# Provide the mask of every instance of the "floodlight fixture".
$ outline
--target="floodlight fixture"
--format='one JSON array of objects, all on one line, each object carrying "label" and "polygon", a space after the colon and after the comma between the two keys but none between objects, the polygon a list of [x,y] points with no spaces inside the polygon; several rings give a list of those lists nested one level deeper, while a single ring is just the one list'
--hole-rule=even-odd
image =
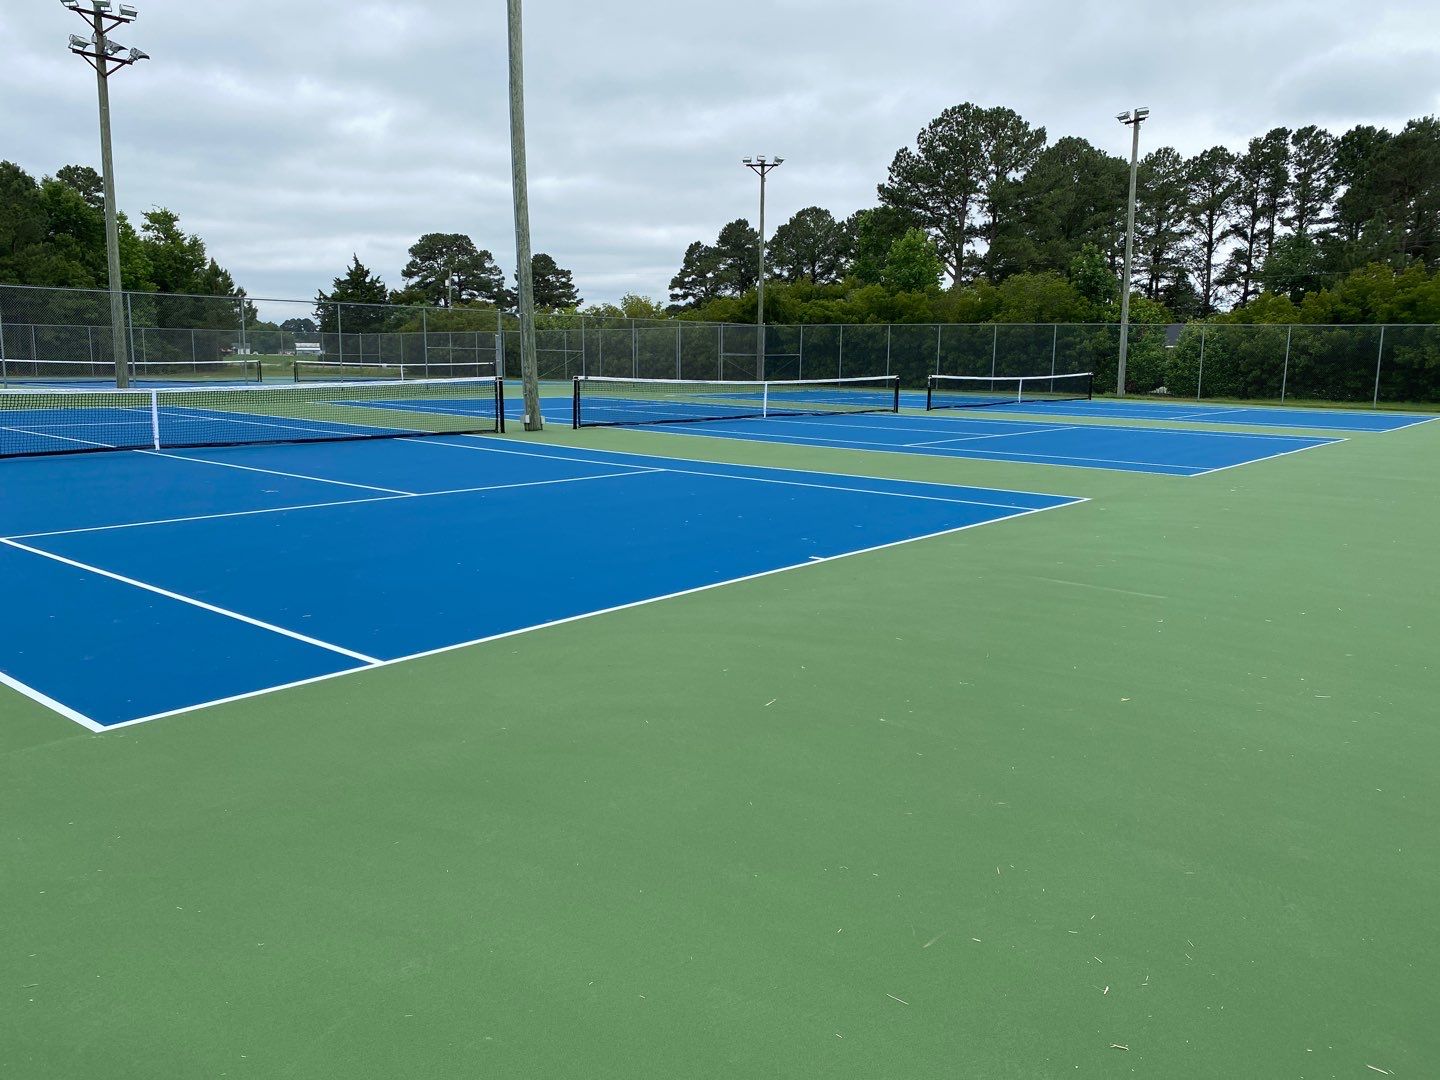
[{"label": "floodlight fixture", "polygon": [[137,49],[133,48],[129,50],[128,61],[132,63],[142,60],[150,59],[149,54]]},{"label": "floodlight fixture", "polygon": [[95,11],[101,12],[108,11],[111,6],[110,0],[92,0],[92,6]]},{"label": "floodlight fixture", "polygon": [[1130,303],[1138,163],[1138,146],[1141,123],[1150,115],[1150,108],[1138,107],[1130,111],[1118,114],[1117,119],[1132,128],[1132,144],[1127,211],[1125,257],[1122,283],[1121,312],[1116,393],[1122,397],[1126,391],[1126,366],[1128,350],[1129,309]]},{"label": "floodlight fixture", "polygon": [[93,44],[90,40],[80,36],[73,34],[69,36],[69,45],[72,50],[84,50],[89,48]]},{"label": "floodlight fixture", "polygon": [[131,5],[125,4],[121,4],[119,8],[120,15],[129,18],[134,18],[138,16],[137,9]]},{"label": "floodlight fixture", "polygon": [[122,45],[112,39],[107,39],[104,47],[104,51],[107,56],[114,56],[119,53],[126,51],[128,47]]}]

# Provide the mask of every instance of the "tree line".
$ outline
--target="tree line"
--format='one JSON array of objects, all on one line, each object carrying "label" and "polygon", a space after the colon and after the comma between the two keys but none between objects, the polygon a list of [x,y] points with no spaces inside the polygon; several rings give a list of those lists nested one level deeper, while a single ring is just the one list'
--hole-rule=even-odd
[{"label": "tree line", "polygon": [[[245,305],[246,326],[302,332],[335,331],[336,303],[484,307],[513,311],[517,303],[516,287],[509,287],[492,253],[461,233],[425,233],[409,248],[400,289],[391,289],[356,258],[327,291],[317,293],[317,319],[290,319],[277,326],[262,321],[231,273],[210,256],[202,239],[181,229],[179,215],[164,207],[144,212],[138,230],[123,211],[118,216],[122,288],[136,294],[174,294],[232,298]],[[68,164],[38,181],[17,164],[0,160],[0,283],[84,289],[108,288],[102,177],[92,167]],[[570,272],[544,252],[531,258],[536,304],[539,311],[572,311],[582,303]],[[232,321],[227,306],[169,299],[149,312],[158,325],[203,327]]]},{"label": "tree line", "polygon": [[[339,305],[397,305],[513,312],[518,304],[518,275],[514,288],[508,287],[491,251],[479,248],[469,236],[457,233],[426,233],[408,249],[409,259],[400,272],[406,286],[395,291],[388,288],[380,275],[367,268],[355,254],[345,273],[334,279],[330,291],[320,291],[316,298],[316,310],[321,332],[369,332],[389,328],[393,320],[385,311],[357,309],[346,314],[342,328]],[[533,298],[538,312],[574,311],[582,302],[570,270],[561,267],[547,253],[533,253],[531,261]]]},{"label": "tree line", "polygon": [[[894,155],[874,205],[840,219],[821,206],[805,207],[777,228],[767,244],[767,317],[771,322],[1104,321],[1117,317],[1129,163],[1073,135],[1055,141],[1011,109],[966,103],[946,109]],[[1225,317],[1259,321],[1356,313],[1348,295],[1378,295],[1375,282],[1388,275],[1409,301],[1386,308],[1403,321],[1440,321],[1432,281],[1440,269],[1440,119],[1412,119],[1397,133],[1362,124],[1337,135],[1316,126],[1271,129],[1237,153],[1218,145],[1187,158],[1168,146],[1149,151],[1138,165],[1134,282],[1136,322]],[[106,278],[101,177],[87,166],[68,165],[37,181],[14,163],[0,162],[0,283],[102,288]],[[316,328],[333,329],[335,302],[513,310],[517,299],[490,251],[462,233],[423,234],[410,249],[395,290],[356,258],[317,299]],[[586,309],[587,314],[748,322],[755,318],[758,234],[745,218],[725,224],[713,242],[690,243],[670,284],[668,304],[636,295]],[[121,275],[128,290],[244,298],[245,293],[168,208],[144,213],[138,229],[120,214]],[[531,264],[539,311],[575,311],[582,303],[571,272],[540,252]],[[202,317],[167,303],[168,325]]]},{"label": "tree line", "polygon": [[[1076,309],[1117,289],[1124,248],[1129,162],[1071,135],[1050,144],[1047,133],[1010,109],[965,103],[945,110],[894,156],[874,206],[841,219],[820,206],[805,207],[777,229],[767,245],[767,276],[803,289],[789,317],[810,322],[808,307],[851,297],[851,308],[896,308],[893,293],[935,291],[947,280],[950,293],[976,295],[922,304],[937,318],[958,308],[986,308],[987,294],[1023,277],[1010,293],[1061,292],[1061,282],[1076,285],[1068,305]],[[1337,136],[1317,126],[1271,129],[1237,153],[1217,145],[1188,158],[1168,146],[1152,150],[1138,162],[1133,289],[1171,320],[1207,316],[1281,298],[1298,307],[1368,267],[1433,270],[1440,262],[1440,121],[1432,116],[1410,121],[1399,133],[1361,124]],[[670,300],[682,312],[712,319],[738,312],[755,286],[757,233],[743,217],[724,226],[713,243],[691,243],[670,286]]]},{"label": "tree line", "polygon": [[[102,177],[89,166],[67,165],[38,181],[13,162],[0,161],[0,283],[92,289],[108,286]],[[143,214],[138,230],[124,213],[119,214],[119,249],[123,288],[139,293],[182,293],[241,298],[245,295],[229,272],[208,254],[204,241],[182,230],[178,214],[159,206]]]}]

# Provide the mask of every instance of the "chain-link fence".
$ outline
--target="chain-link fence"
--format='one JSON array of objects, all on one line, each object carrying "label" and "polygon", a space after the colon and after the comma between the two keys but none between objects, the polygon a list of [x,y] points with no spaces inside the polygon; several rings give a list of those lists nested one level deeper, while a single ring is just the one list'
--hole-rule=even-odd
[{"label": "chain-link fence", "polygon": [[[787,379],[896,374],[907,387],[922,387],[928,374],[1038,375],[1093,371],[1097,393],[1114,393],[1119,339],[1117,324],[928,324],[768,325],[760,352],[756,326],[574,315],[538,315],[535,341],[541,379],[567,380],[577,375],[703,379]],[[489,308],[438,308],[137,293],[125,294],[125,340],[131,361],[142,370],[196,377],[236,356],[255,357],[264,379],[288,378],[295,360],[314,360],[348,370],[386,364],[425,378],[454,372],[518,374],[521,347],[516,317]],[[1429,324],[1339,326],[1200,323],[1130,327],[1126,385],[1129,393],[1202,399],[1393,403],[1440,403],[1440,326]],[[0,286],[0,365],[84,363],[100,371],[113,362],[109,297],[104,291]]]}]

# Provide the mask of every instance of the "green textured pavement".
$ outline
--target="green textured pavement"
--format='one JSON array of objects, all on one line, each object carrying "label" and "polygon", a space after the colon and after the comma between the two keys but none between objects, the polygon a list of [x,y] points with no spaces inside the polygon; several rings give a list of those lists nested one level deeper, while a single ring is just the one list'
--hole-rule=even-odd
[{"label": "green textured pavement", "polygon": [[1090,496],[1088,503],[718,589],[103,735],[92,735],[0,687],[0,1078],[405,1078],[1354,1077],[1440,1075],[1440,767],[1436,538],[1440,533],[1440,423],[1189,479],[715,441],[623,431],[548,432],[541,438],[607,448]]}]

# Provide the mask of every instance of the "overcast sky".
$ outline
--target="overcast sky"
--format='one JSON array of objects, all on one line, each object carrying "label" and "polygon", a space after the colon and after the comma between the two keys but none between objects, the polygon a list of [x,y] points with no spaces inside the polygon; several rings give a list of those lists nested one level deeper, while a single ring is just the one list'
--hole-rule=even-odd
[{"label": "overcast sky", "polygon": [[[572,270],[586,302],[611,301],[630,291],[663,299],[686,246],[739,215],[755,219],[758,183],[738,160],[755,152],[781,154],[787,163],[769,179],[769,227],[816,203],[841,216],[871,204],[893,154],[945,107],[965,101],[1012,107],[1054,139],[1072,133],[1123,155],[1129,134],[1112,116],[1125,106],[1150,106],[1142,147],[1168,143],[1189,154],[1219,142],[1235,149],[1271,126],[1376,124],[1396,129],[1410,118],[1440,111],[1440,4],[1432,0],[1244,0],[1189,5],[1043,0],[961,4],[948,0],[732,0],[725,4],[528,0],[525,27],[531,211],[534,245]],[[150,206],[169,206],[252,295],[309,298],[341,272],[353,252],[396,288],[406,249],[424,231],[465,232],[512,273],[504,0],[428,0],[380,5],[354,0],[135,0],[142,17],[115,37],[154,56],[113,79],[112,102],[120,206],[136,220]],[[68,163],[99,164],[94,77],[65,44],[82,23],[56,0],[0,0],[0,153],[38,177]]]}]

